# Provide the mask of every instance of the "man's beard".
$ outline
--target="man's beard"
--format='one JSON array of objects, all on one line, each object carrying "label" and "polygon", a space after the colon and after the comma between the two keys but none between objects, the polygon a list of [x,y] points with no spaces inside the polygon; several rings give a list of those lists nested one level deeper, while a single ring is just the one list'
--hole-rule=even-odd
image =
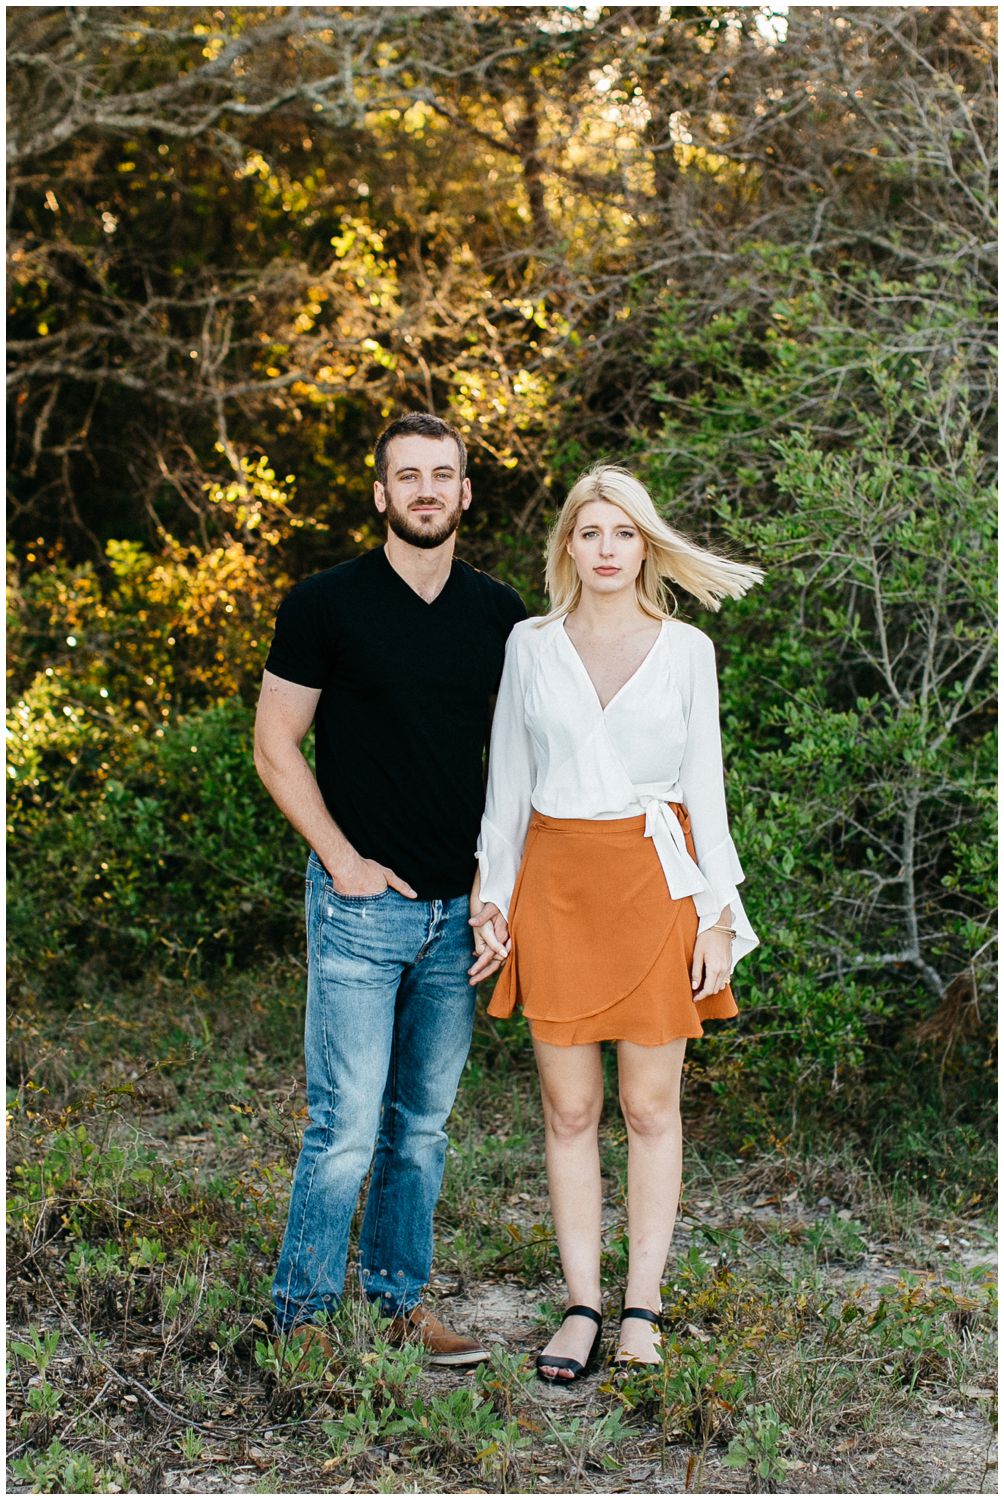
[{"label": "man's beard", "polygon": [[[439,546],[458,530],[463,509],[460,499],[453,510],[444,510],[434,522],[423,523],[412,518],[408,509],[398,509],[388,489],[386,489],[387,519],[390,530],[403,541],[422,549],[431,549]],[[439,502],[426,501],[427,505]],[[415,504],[424,503],[418,500]]]}]

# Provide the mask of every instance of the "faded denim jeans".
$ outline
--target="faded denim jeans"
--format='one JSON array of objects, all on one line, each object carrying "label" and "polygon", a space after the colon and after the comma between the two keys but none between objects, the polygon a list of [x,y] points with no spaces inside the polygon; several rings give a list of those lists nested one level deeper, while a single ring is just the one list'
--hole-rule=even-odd
[{"label": "faded denim jeans", "polygon": [[465,973],[474,956],[467,896],[441,901],[409,900],[390,888],[376,897],[346,897],[339,894],[313,852],[307,866],[308,989],[305,1040],[309,1121],[295,1172],[287,1225],[273,1287],[276,1327],[281,1332],[338,1304],[344,1288],[350,1227],[366,1172],[373,1166],[359,1245],[362,1288],[387,1316],[403,1314],[417,1304],[431,1272],[433,1215],[441,1187],[447,1143],[445,1128],[470,1046],[475,993]]}]

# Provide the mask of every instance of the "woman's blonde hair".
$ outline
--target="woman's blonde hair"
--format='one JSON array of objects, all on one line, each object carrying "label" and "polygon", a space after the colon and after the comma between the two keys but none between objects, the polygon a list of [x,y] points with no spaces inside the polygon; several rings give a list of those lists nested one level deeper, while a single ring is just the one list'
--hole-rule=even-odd
[{"label": "woman's blonde hair", "polygon": [[672,611],[668,606],[668,579],[688,591],[708,608],[717,611],[723,598],[739,598],[764,578],[760,568],[731,561],[694,544],[662,520],[646,488],[629,471],[617,465],[601,463],[581,475],[572,488],[549,535],[546,558],[546,585],[551,607],[550,619],[570,613],[578,604],[582,585],[574,561],[566,549],[581,508],[592,501],[604,501],[617,506],[629,517],[646,542],[646,555],[636,582],[637,602],[646,615],[665,619],[675,612],[675,596]]}]

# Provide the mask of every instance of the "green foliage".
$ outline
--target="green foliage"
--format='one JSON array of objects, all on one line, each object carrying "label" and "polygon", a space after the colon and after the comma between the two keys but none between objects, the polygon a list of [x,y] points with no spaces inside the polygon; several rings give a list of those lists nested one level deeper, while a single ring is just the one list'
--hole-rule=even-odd
[{"label": "green foliage", "polygon": [[[883,1292],[874,1310],[865,1319],[865,1333],[885,1358],[888,1373],[912,1389],[918,1384],[931,1384],[950,1375],[959,1358],[959,1343],[994,1313],[995,1288],[984,1279],[971,1278],[970,1285],[934,1285],[916,1276],[903,1275],[894,1288]],[[851,1302],[845,1315],[859,1312],[858,1306]]]},{"label": "green foliage", "polygon": [[[323,1423],[323,1431],[338,1461],[348,1460],[377,1443],[390,1443],[413,1457],[442,1464],[463,1458],[481,1466],[486,1476],[494,1473],[505,1474],[530,1442],[519,1421],[506,1413],[505,1405],[512,1402],[511,1378],[524,1382],[529,1378],[523,1361],[517,1370],[511,1357],[497,1352],[490,1363],[477,1369],[472,1384],[433,1396],[422,1392],[422,1352],[414,1345],[393,1349],[377,1336],[372,1352],[362,1360],[349,1385],[338,1390],[342,1406],[337,1418]],[[506,1393],[500,1410],[499,1392]]]},{"label": "green foliage", "polygon": [[[109,542],[101,573],[92,564],[71,565],[57,550],[45,556],[30,552],[24,577],[14,577],[9,596],[9,627],[18,691],[8,714],[8,841],[14,857],[8,908],[16,988],[28,996],[76,990],[80,971],[114,965],[121,973],[165,961],[187,967],[206,944],[219,956],[238,954],[286,928],[295,854],[282,820],[259,784],[251,758],[253,719],[249,702],[260,675],[279,587],[266,576],[261,553],[240,542],[203,552],[167,542],[158,556],[131,542]],[[248,524],[267,507],[259,492],[273,485],[271,471],[261,471],[240,504],[251,511]]]},{"label": "green foliage", "polygon": [[89,1494],[121,1490],[117,1471],[98,1468],[90,1457],[67,1448],[59,1439],[53,1439],[45,1451],[13,1460],[11,1466],[15,1478],[40,1493]]},{"label": "green foliage", "polygon": [[53,1134],[44,1153],[13,1166],[14,1189],[8,1203],[8,1215],[26,1229],[40,1219],[47,1219],[74,1235],[115,1218],[126,1208],[148,1201],[160,1166],[155,1152],[139,1145],[98,1143],[83,1124]]},{"label": "green foliage", "polygon": [[[962,1107],[978,1107],[979,999],[990,983],[993,923],[993,658],[994,620],[993,470],[972,400],[981,381],[980,332],[986,307],[976,286],[957,273],[937,296],[850,266],[824,270],[804,253],[753,244],[734,291],[758,302],[702,320],[699,307],[682,299],[668,302],[651,360],[657,371],[687,371],[687,399],[666,378],[658,389],[666,410],[650,470],[657,491],[670,498],[702,484],[708,511],[726,525],[735,553],[760,560],[768,581],[715,626],[721,647],[722,716],[736,839],[750,880],[752,916],[765,941],[737,978],[745,1016],[741,1071],[747,1085],[756,1079],[778,1105],[856,1107],[860,1087],[888,1081],[890,1051],[912,1070],[918,1053]],[[740,1069],[718,1071],[714,1039],[700,1047],[722,1094],[733,1091]]]},{"label": "green foliage", "polygon": [[33,1365],[40,1375],[44,1375],[58,1347],[60,1334],[55,1330],[50,1330],[43,1333],[31,1326],[27,1331],[27,1340],[12,1340],[10,1347],[14,1354]]},{"label": "green foliage", "polygon": [[751,1407],[741,1418],[736,1436],[730,1442],[725,1462],[731,1467],[751,1466],[760,1484],[755,1487],[771,1493],[786,1478],[788,1465],[780,1450],[790,1441],[791,1434],[780,1421],[773,1407],[768,1402]]},{"label": "green foliage", "polygon": [[840,1263],[854,1265],[860,1263],[866,1249],[865,1226],[854,1220],[846,1211],[832,1212],[827,1218],[819,1220],[807,1231],[806,1240],[816,1258],[823,1263]]},{"label": "green foliage", "polygon": [[[115,689],[97,685],[103,674],[92,659],[88,678],[66,681],[42,672],[14,706],[8,836],[15,857],[7,911],[20,989],[43,994],[56,983],[72,989],[77,970],[114,964],[120,973],[166,959],[186,966],[205,944],[217,954],[249,956],[258,944],[287,931],[292,917],[297,852],[286,825],[259,784],[252,760],[253,713],[239,697],[176,714],[166,691],[161,713],[140,712],[135,702],[112,700]],[[115,656],[106,659],[109,676],[118,670]]]},{"label": "green foliage", "polygon": [[202,1456],[205,1450],[205,1436],[191,1427],[185,1429],[178,1439],[178,1447],[182,1456],[189,1462],[197,1462]]}]

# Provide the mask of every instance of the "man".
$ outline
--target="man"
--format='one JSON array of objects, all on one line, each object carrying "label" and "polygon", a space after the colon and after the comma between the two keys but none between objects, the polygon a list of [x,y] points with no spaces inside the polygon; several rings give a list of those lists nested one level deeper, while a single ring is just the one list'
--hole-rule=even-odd
[{"label": "man", "polygon": [[[447,1140],[444,1128],[470,1047],[474,991],[467,977],[472,954],[469,899],[483,799],[482,767],[491,698],[499,683],[507,635],[526,612],[516,591],[454,558],[457,527],[472,498],[463,439],[437,417],[416,412],[392,422],[376,443],[374,501],[389,526],[385,545],[305,580],[280,605],[257,712],[254,763],[271,796],[311,847],[306,886],[308,985],[305,1045],[309,1110],[273,1292],[277,1332],[330,1353],[330,1340],[310,1322],[337,1303],[343,1291],[350,1225],[365,1175],[373,1167],[360,1240],[360,1276],[365,1293],[390,1319],[393,1339],[416,1338],[436,1364],[466,1365],[485,1359],[488,1351],[443,1326],[420,1302],[431,1271],[433,1214],[441,1186]],[[316,779],[299,749],[311,722],[316,726]]]}]

